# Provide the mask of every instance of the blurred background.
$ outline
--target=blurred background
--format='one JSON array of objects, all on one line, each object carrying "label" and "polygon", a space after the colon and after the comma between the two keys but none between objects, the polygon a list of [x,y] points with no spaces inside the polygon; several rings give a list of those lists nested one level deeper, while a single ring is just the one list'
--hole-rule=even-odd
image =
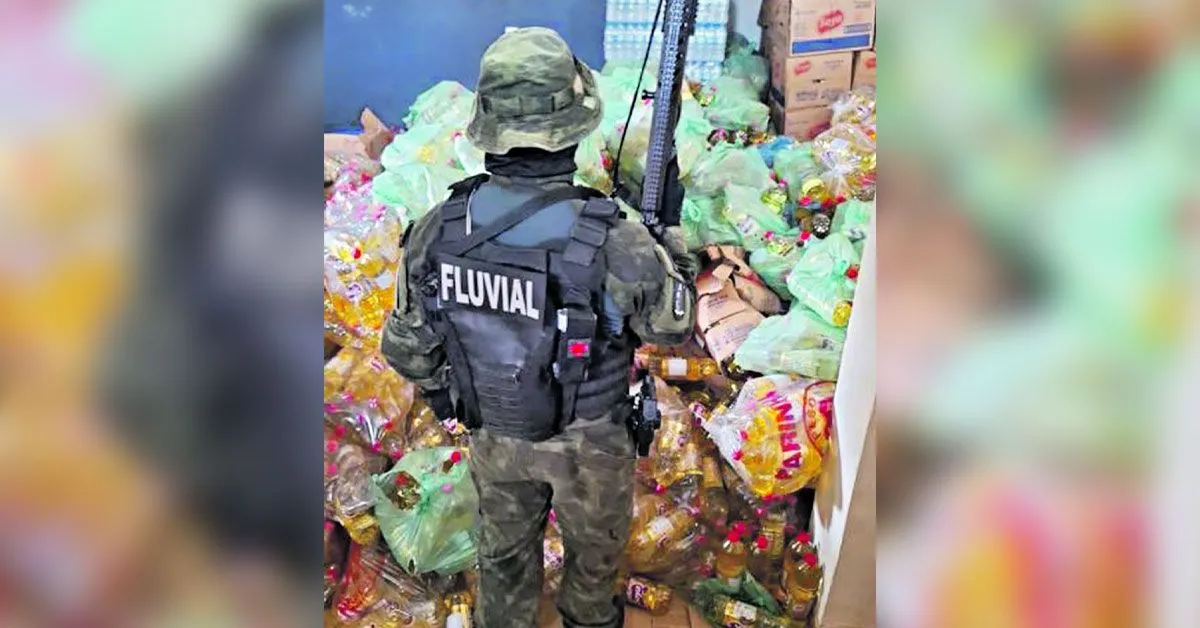
[{"label": "blurred background", "polygon": [[321,6],[317,2],[17,1],[0,5],[0,384],[0,625],[316,625],[321,605],[320,571],[320,466],[301,452],[318,452],[320,418],[302,419],[319,407],[321,352],[320,220]]},{"label": "blurred background", "polygon": [[1196,224],[1200,203],[1200,59],[1196,2],[985,2],[880,2],[879,56],[887,60],[879,78],[881,139],[878,368],[879,458],[878,620],[881,626],[1191,626],[1200,620],[1194,563],[1197,507],[1194,458],[1184,449],[1195,433]]},{"label": "blurred background", "polygon": [[[320,618],[319,471],[317,403],[320,355],[318,131],[329,118],[322,109],[322,5],[308,0],[218,1],[9,0],[0,7],[0,395],[0,625],[310,625]],[[1200,489],[1195,484],[1200,326],[1196,324],[1200,214],[1200,10],[1195,2],[953,2],[916,0],[879,6],[884,170],[880,188],[878,398],[880,425],[878,623],[886,627],[1199,626]]]}]

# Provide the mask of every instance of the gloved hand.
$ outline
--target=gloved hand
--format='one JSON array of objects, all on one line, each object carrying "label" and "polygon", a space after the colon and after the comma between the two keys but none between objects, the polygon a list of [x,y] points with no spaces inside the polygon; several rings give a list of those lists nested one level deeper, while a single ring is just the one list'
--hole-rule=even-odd
[{"label": "gloved hand", "polygon": [[662,243],[679,273],[690,284],[694,283],[700,269],[699,259],[688,251],[684,234],[682,228],[678,226],[673,226],[665,229]]}]

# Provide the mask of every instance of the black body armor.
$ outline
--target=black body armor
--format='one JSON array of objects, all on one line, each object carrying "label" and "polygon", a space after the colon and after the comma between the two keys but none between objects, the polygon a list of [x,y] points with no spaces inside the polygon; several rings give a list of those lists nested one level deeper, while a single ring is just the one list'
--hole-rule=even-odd
[{"label": "black body armor", "polygon": [[[469,427],[483,427],[492,433],[534,441],[550,438],[576,417],[597,418],[615,412],[614,420],[623,420],[628,412],[628,376],[635,344],[629,333],[611,337],[598,322],[606,267],[602,251],[609,229],[622,218],[617,204],[590,189],[567,185],[542,192],[490,223],[470,230],[468,205],[473,192],[489,178],[481,174],[456,184],[443,206],[440,235],[430,249],[433,271],[422,284],[423,304],[433,327],[444,339],[459,405],[458,416]],[[496,237],[544,208],[567,199],[585,200],[567,239],[536,248],[519,248],[496,243]]]}]

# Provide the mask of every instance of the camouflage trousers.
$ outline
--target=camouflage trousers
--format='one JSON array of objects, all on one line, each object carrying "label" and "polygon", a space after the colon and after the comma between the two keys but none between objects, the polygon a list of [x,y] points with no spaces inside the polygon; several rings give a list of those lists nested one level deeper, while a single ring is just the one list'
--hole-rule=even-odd
[{"label": "camouflage trousers", "polygon": [[629,533],[635,446],[625,427],[606,418],[589,422],[577,421],[567,426],[562,434],[538,443],[491,434],[481,428],[471,435],[470,473],[478,491],[480,515],[476,532],[479,566],[479,596],[475,610],[476,628],[532,628],[537,626],[537,612],[543,588],[543,537],[550,507],[554,508],[563,537],[564,559],[563,575],[557,605],[565,627],[620,627],[623,623],[623,603],[613,594],[619,561]]}]

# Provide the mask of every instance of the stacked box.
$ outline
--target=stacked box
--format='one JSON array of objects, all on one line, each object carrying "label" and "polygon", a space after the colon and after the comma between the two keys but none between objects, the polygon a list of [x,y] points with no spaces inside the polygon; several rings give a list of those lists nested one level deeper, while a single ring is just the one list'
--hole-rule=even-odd
[{"label": "stacked box", "polygon": [[[657,0],[608,0],[606,11],[605,42],[605,62],[624,62],[641,63],[648,43],[653,42],[649,58],[651,63],[657,63],[662,49],[662,25],[652,33]],[[685,69],[687,78],[708,82],[721,76],[729,24],[729,0],[699,0],[695,30],[689,38]]]},{"label": "stacked box", "polygon": [[865,51],[860,51],[855,53],[855,67],[852,82],[852,88],[856,89],[861,86],[875,86],[876,82],[876,54],[874,50],[869,50]]},{"label": "stacked box", "polygon": [[[840,95],[854,86],[854,70],[862,55],[854,52],[872,48],[874,37],[875,0],[763,0],[758,22],[763,28],[762,47],[771,67],[771,87],[768,98],[774,121],[780,132],[802,140],[810,139],[827,127],[831,116],[829,107]],[[871,70],[861,72],[862,80],[874,84],[874,54],[870,53]]]}]

